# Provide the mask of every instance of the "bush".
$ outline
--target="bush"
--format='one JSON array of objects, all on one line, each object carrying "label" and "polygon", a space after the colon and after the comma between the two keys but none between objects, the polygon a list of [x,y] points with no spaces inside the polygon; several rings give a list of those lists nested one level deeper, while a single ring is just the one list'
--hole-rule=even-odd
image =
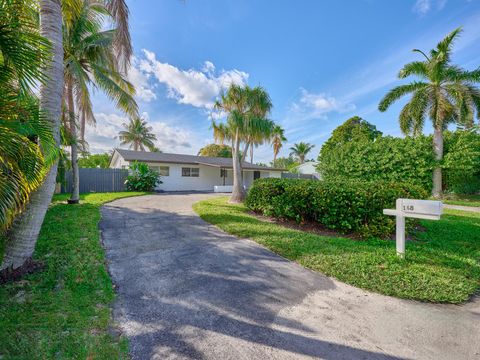
[{"label": "bush", "polygon": [[383,215],[383,209],[395,207],[396,198],[426,198],[428,194],[421,187],[406,183],[392,182],[380,182],[340,181],[335,182],[294,179],[282,179],[266,178],[255,181],[247,196],[246,205],[252,210],[268,216],[279,218],[292,219],[298,222],[309,221],[316,221],[327,228],[346,233],[356,233],[364,237],[369,237],[373,236],[384,237],[393,233],[394,227],[394,218]]},{"label": "bush", "polygon": [[160,179],[160,175],[155,171],[149,168],[147,164],[139,162],[135,162],[129,166],[130,173],[125,182],[128,191],[153,191],[157,184],[162,183]]}]

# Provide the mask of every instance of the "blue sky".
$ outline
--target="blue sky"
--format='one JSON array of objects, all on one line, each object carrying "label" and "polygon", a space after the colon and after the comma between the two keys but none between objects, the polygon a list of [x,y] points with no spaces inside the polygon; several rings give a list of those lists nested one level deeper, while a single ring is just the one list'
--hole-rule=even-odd
[{"label": "blue sky", "polygon": [[[159,148],[165,152],[196,154],[199,148],[213,141],[210,127],[211,105],[222,89],[232,82],[263,86],[269,92],[274,105],[271,118],[284,127],[288,141],[279,155],[288,155],[288,148],[296,142],[305,141],[316,144],[311,157],[316,157],[323,143],[335,128],[351,116],[360,115],[386,134],[401,136],[397,120],[401,102],[382,114],[377,109],[378,102],[390,88],[401,83],[396,76],[403,64],[419,58],[411,49],[416,48],[429,50],[449,32],[460,25],[465,29],[454,50],[453,62],[471,70],[480,66],[480,0],[394,0],[309,1],[278,0],[274,1],[242,0],[132,0],[128,3],[131,13],[131,34],[136,55],[128,78],[137,86],[137,98],[140,108],[157,135]],[[98,125],[87,130],[91,152],[106,152],[119,144],[115,137],[126,118],[101,93],[97,93],[93,102]],[[264,145],[255,150],[255,161],[269,162],[273,156],[271,147]],[[429,124],[424,132],[431,132]]]}]

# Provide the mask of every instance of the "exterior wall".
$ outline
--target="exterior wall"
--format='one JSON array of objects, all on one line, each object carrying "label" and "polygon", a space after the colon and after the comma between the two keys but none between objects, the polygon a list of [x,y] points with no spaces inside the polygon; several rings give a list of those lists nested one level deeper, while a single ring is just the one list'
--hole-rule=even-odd
[{"label": "exterior wall", "polygon": [[296,167],[296,171],[300,174],[314,174],[318,171],[316,169],[317,163],[318,162],[314,162],[310,161]]},{"label": "exterior wall", "polygon": [[[160,163],[146,163],[150,166],[169,166],[169,176],[162,176],[161,180],[163,183],[157,186],[157,190],[170,191],[187,191],[191,190],[198,191],[213,191],[215,185],[223,185],[223,179],[220,175],[220,168],[212,167],[201,165],[180,164]],[[199,177],[186,177],[182,176],[182,167],[199,168]],[[227,177],[225,180],[225,185],[232,185],[233,183],[232,172],[227,170]]]}]

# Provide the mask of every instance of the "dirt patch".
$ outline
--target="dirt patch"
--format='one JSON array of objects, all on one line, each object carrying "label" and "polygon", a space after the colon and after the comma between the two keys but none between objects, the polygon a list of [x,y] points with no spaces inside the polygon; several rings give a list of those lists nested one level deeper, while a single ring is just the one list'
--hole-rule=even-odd
[{"label": "dirt patch", "polygon": [[17,281],[21,279],[26,275],[42,271],[45,267],[45,263],[35,261],[30,258],[23,265],[16,269],[10,268],[5,269],[0,272],[0,285],[3,284]]}]

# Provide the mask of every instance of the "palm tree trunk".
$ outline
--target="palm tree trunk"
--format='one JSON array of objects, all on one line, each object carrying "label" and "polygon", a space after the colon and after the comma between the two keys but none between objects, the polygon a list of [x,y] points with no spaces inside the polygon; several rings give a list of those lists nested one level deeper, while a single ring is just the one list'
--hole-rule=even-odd
[{"label": "palm tree trunk", "polygon": [[[443,159],[443,132],[441,128],[435,128],[433,136],[433,145],[435,157],[435,160],[439,162]],[[437,166],[433,172],[433,183],[432,196],[435,198],[441,198],[443,192],[442,187],[442,170],[440,166]]]},{"label": "palm tree trunk", "polygon": [[253,165],[253,143],[250,148],[250,160],[252,161],[250,161]]},{"label": "palm tree trunk", "polygon": [[274,155],[273,162],[273,166],[275,166],[277,154],[277,152],[274,148]]},{"label": "palm tree trunk", "polygon": [[[63,56],[61,0],[40,0],[40,30],[42,35],[52,42],[52,61],[44,70],[48,80],[40,88],[40,107],[45,113],[50,124],[57,147],[60,147],[60,129],[63,82]],[[32,256],[45,215],[52,198],[55,188],[58,162],[56,162],[50,169],[42,185],[32,195],[24,211],[16,217],[8,234],[8,240],[0,270],[5,271],[18,268],[25,264]]]},{"label": "palm tree trunk", "polygon": [[240,144],[239,133],[237,129],[235,137],[232,150],[233,172],[233,189],[231,197],[229,201],[231,203],[241,203],[245,198],[245,192],[243,186],[242,172],[241,170],[240,157],[238,153],[239,148]]},{"label": "palm tree trunk", "polygon": [[73,95],[73,84],[70,78],[67,85],[67,98],[68,110],[70,121],[70,132],[72,140],[71,149],[72,180],[72,191],[70,199],[68,201],[69,204],[79,204],[79,179],[78,156],[77,133],[77,127],[75,115],[75,109]]}]

